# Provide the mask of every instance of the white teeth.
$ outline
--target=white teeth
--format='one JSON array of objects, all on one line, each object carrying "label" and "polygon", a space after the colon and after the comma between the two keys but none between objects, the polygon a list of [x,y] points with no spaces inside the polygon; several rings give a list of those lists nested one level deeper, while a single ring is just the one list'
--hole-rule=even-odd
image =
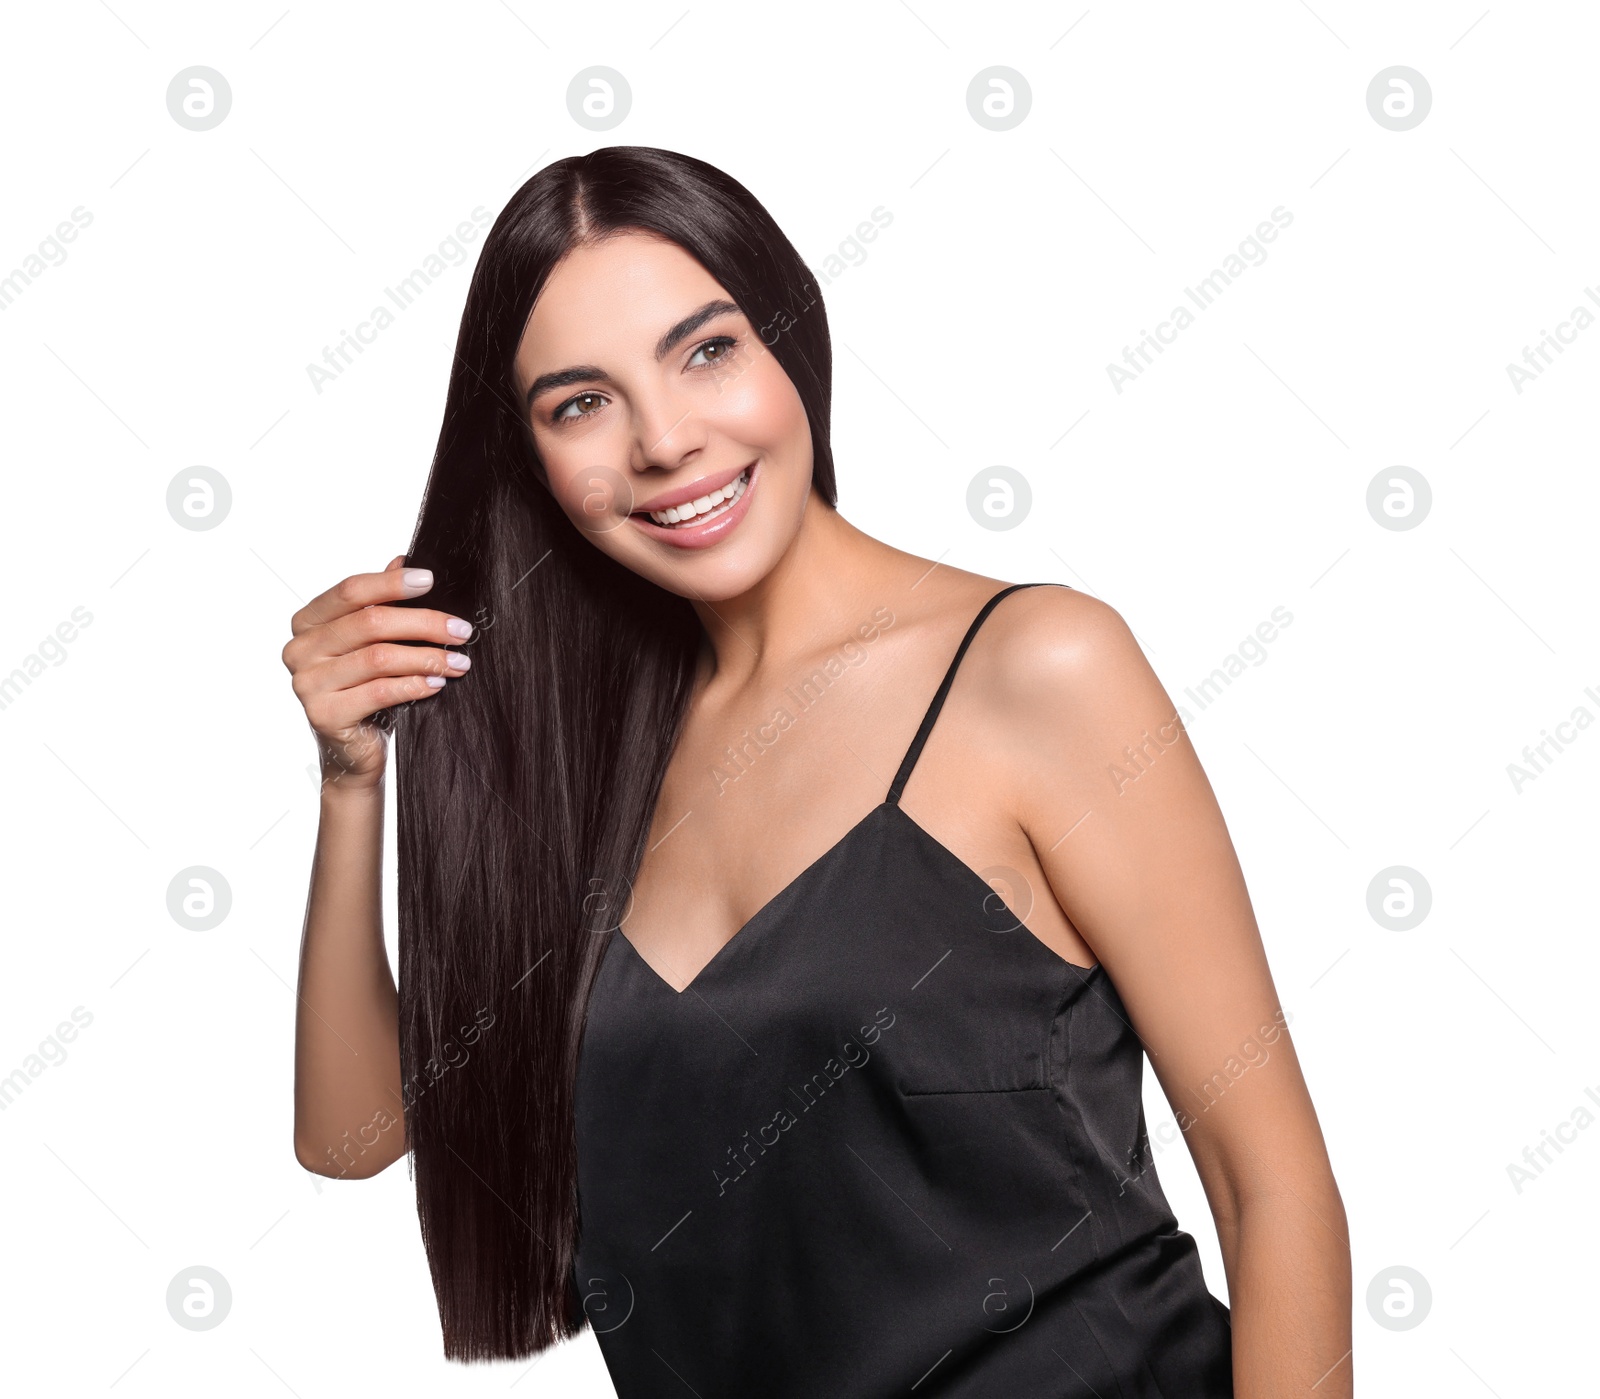
[{"label": "white teeth", "polygon": [[661,511],[649,511],[649,517],[656,523],[664,527],[682,523],[708,515],[720,514],[741,496],[748,484],[750,468],[746,468],[735,480],[726,486],[692,501]]}]

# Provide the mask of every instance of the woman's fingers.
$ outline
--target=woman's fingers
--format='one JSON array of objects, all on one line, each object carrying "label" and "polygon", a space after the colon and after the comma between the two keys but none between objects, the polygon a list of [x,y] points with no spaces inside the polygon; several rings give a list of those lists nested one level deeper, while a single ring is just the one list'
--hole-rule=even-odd
[{"label": "woman's fingers", "polygon": [[385,571],[350,575],[316,597],[294,613],[291,619],[291,631],[295,637],[315,627],[331,625],[372,605],[420,595],[432,587],[432,575],[430,570],[402,568],[392,565]]},{"label": "woman's fingers", "polygon": [[472,661],[466,654],[441,648],[411,646],[387,641],[379,641],[350,652],[325,659],[306,668],[297,675],[297,690],[302,684],[308,693],[349,690],[381,678],[439,676],[454,678],[465,674]]},{"label": "woman's fingers", "polygon": [[435,609],[394,607],[382,604],[373,604],[329,623],[311,628],[292,639],[285,649],[298,663],[290,669],[303,668],[337,656],[347,655],[381,642],[419,641],[442,647],[458,646],[471,638],[474,629],[465,620]]},{"label": "woman's fingers", "polygon": [[[299,609],[291,620],[292,635],[281,654],[312,727],[320,736],[346,746],[360,736],[360,724],[375,712],[438,693],[449,679],[465,675],[472,662],[463,652],[452,649],[472,638],[472,624],[441,610],[395,606],[398,600],[422,596],[433,584],[429,571],[405,568],[402,553],[381,572],[352,574]],[[381,760],[381,743],[372,763]]]},{"label": "woman's fingers", "polygon": [[336,766],[339,777],[374,782],[381,779],[387,749],[383,735],[372,732],[364,723],[374,712],[433,695],[447,684],[447,677],[465,675],[470,663],[465,655],[450,650],[473,635],[470,623],[438,609],[401,607],[392,604],[424,595],[434,584],[429,570],[404,567],[405,555],[401,553],[383,571],[350,575],[300,608],[291,618],[291,637],[282,650],[282,661],[291,673],[294,691],[322,745],[324,769]]},{"label": "woman's fingers", "polygon": [[345,655],[381,641],[416,640],[447,646],[469,640],[474,628],[464,619],[436,609],[386,606],[395,599],[419,596],[433,585],[428,571],[392,567],[380,573],[352,575],[298,610],[291,620],[292,637],[283,650],[284,664],[294,673],[334,656]]},{"label": "woman's fingers", "polygon": [[425,698],[442,692],[445,682],[443,676],[404,675],[377,679],[350,689],[325,690],[305,700],[305,711],[313,729],[322,735],[348,732],[378,710]]}]

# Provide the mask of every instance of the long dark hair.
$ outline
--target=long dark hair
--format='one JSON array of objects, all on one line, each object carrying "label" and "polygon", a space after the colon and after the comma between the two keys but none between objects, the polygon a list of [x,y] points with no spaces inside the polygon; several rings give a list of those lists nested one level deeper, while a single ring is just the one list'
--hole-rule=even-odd
[{"label": "long dark hair", "polygon": [[701,632],[691,604],[614,561],[580,533],[550,495],[512,375],[513,358],[535,300],[554,266],[573,247],[628,230],[647,230],[681,245],[724,287],[794,384],[810,422],[814,488],[830,507],[838,503],[830,445],[831,348],[821,295],[806,265],[762,205],[739,183],[706,162],[666,150],[619,145],[556,161],[526,181],[489,230],[467,292],[437,447],[406,563],[431,569],[436,583],[414,605],[447,610],[475,622],[471,673],[431,699],[383,711],[378,723],[394,732],[399,867],[399,1029],[405,1124],[423,1238],[438,1302],[446,1358],[461,1361],[526,1357],[579,1332],[587,1319],[571,1272],[579,1231],[573,1097],[579,1042],[605,931],[616,927],[644,851],[655,801],[687,707]]}]

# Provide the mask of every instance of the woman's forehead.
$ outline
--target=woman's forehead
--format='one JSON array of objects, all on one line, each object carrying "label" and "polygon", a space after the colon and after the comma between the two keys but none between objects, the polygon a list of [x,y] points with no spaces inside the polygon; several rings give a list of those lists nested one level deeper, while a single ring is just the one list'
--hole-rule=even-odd
[{"label": "woman's forehead", "polygon": [[664,331],[710,299],[728,299],[725,290],[695,258],[677,244],[651,236],[631,234],[574,249],[552,271],[529,314],[518,349],[518,366],[530,376],[559,367],[553,362],[595,362],[602,353],[649,354]]}]

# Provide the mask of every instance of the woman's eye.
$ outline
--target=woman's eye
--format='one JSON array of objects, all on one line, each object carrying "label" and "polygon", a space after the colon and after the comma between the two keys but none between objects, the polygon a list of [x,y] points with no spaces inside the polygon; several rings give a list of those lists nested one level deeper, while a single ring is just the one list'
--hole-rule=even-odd
[{"label": "woman's eye", "polygon": [[603,401],[603,396],[593,392],[587,392],[576,396],[559,407],[552,414],[551,422],[571,421],[584,416],[592,416],[599,408],[569,414],[567,410],[585,402]]},{"label": "woman's eye", "polygon": [[[551,423],[569,423],[587,416],[594,416],[606,401],[603,395],[590,391],[578,395],[568,400],[551,413]],[[714,367],[729,359],[730,353],[738,344],[737,338],[732,336],[719,336],[711,339],[696,348],[690,360],[690,366],[699,368]],[[718,352],[696,366],[695,360],[714,351]],[[586,409],[580,406],[588,403],[596,406]]]},{"label": "woman's eye", "polygon": [[695,357],[713,349],[718,349],[722,351],[707,362],[710,364],[717,364],[729,358],[729,353],[737,344],[736,338],[731,336],[720,336],[709,340],[697,348],[691,359],[691,366]]}]

